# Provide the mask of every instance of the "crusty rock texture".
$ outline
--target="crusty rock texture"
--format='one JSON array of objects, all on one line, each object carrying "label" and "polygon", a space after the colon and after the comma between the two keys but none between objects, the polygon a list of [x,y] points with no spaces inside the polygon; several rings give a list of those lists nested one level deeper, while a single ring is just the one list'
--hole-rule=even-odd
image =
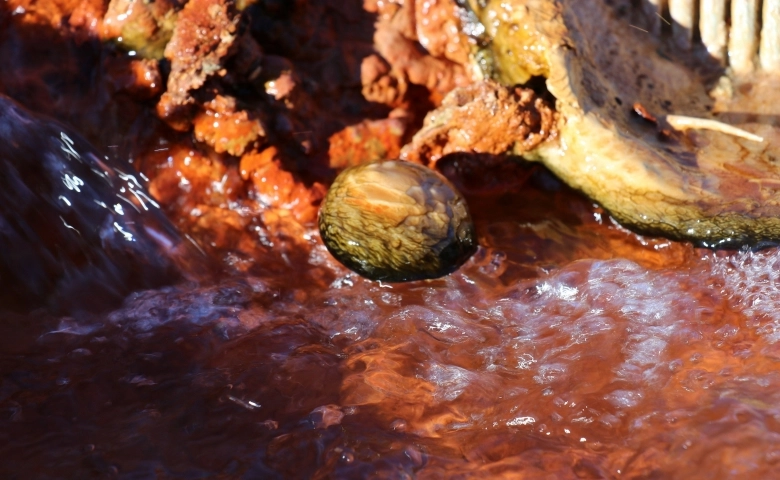
[{"label": "crusty rock texture", "polygon": [[[780,131],[777,126],[776,88],[770,86],[777,77],[769,71],[726,76],[720,60],[694,50],[681,49],[671,36],[655,36],[632,26],[642,25],[643,11],[617,7],[599,0],[492,0],[476,12],[486,26],[495,60],[495,76],[509,87],[526,81],[530,75],[544,75],[549,92],[556,97],[558,140],[541,144],[528,158],[540,160],[558,176],[604,206],[619,222],[639,230],[713,246],[735,246],[780,241],[780,167],[774,159],[780,158]],[[724,122],[765,138],[762,143],[712,130],[691,129],[684,131],[671,129],[671,114]],[[650,117],[637,115],[635,105],[640,104]],[[656,124],[646,118],[658,118]]]},{"label": "crusty rock texture", "polygon": [[171,63],[171,72],[168,78],[167,88],[158,105],[158,114],[175,128],[185,130],[189,129],[195,102],[191,93],[203,86],[208,78],[219,73],[223,67],[222,62],[229,52],[236,37],[236,28],[239,17],[231,0],[190,0],[181,11],[170,41],[166,45],[164,55]]},{"label": "crusty rock texture", "polygon": [[440,107],[427,115],[423,127],[414,137],[413,141],[403,149],[402,158],[412,161],[434,163],[444,156],[455,152],[498,154],[513,150],[519,154],[532,150],[556,133],[556,116],[553,107],[531,89],[516,87],[504,87],[492,81],[486,81],[453,90],[445,97]]}]

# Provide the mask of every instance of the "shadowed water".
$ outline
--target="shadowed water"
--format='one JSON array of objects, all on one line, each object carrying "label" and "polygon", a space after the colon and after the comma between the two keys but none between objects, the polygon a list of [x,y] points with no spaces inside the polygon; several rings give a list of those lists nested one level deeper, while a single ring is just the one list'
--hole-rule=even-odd
[{"label": "shadowed water", "polygon": [[611,224],[599,211],[540,170],[533,175],[520,194],[469,193],[482,247],[461,270],[441,280],[386,285],[365,280],[338,266],[312,231],[309,253],[285,275],[227,276],[210,285],[184,284],[132,294],[119,309],[104,315],[4,314],[0,363],[0,454],[4,478],[199,478],[220,475],[224,478],[441,478],[515,478],[520,471],[531,477],[553,474],[558,478],[728,478],[737,475],[762,479],[776,475],[780,456],[778,390],[778,251],[732,253],[695,250],[686,245],[635,236]]},{"label": "shadowed water", "polygon": [[[141,128],[154,117],[109,102],[96,66],[113,56],[95,42],[54,49],[35,26],[26,45],[11,27],[2,30],[2,50],[14,65],[0,74],[3,91],[37,109],[71,121],[103,148],[121,145],[109,161],[67,128],[37,118],[26,133],[0,131],[0,152],[18,152],[3,159],[1,201],[4,218],[17,218],[11,230],[4,222],[0,335],[0,477],[13,479],[106,478],[503,478],[772,478],[780,476],[780,374],[780,281],[778,249],[750,252],[696,250],[687,244],[637,236],[614,224],[601,209],[569,190],[548,173],[523,166],[487,171],[442,161],[441,166],[467,196],[477,227],[480,249],[460,270],[443,279],[399,284],[370,283],[338,265],[320,242],[313,224],[298,238],[268,241],[258,229],[255,257],[212,251],[214,262],[251,263],[244,274],[225,274],[203,282],[171,281],[165,238],[179,239],[165,218],[119,199],[116,193],[143,192],[144,180],[115,159],[137,156],[155,136]],[[26,206],[47,216],[43,228],[29,223]],[[13,186],[34,186],[29,197],[10,192]],[[144,244],[136,250],[128,243],[123,230]],[[62,59],[68,51],[77,56],[77,68]],[[18,155],[21,147],[50,163]],[[270,36],[284,29],[257,29]],[[370,39],[374,18],[365,24]],[[26,180],[13,180],[27,168]]]},{"label": "shadowed water", "polygon": [[3,304],[28,309],[47,302],[59,310],[95,310],[114,305],[133,289],[160,285],[177,277],[176,270],[169,256],[182,249],[180,236],[145,189],[145,178],[135,172],[130,164],[122,164],[101,154],[73,130],[58,123],[32,114],[9,98],[0,95],[0,250],[0,279]]}]

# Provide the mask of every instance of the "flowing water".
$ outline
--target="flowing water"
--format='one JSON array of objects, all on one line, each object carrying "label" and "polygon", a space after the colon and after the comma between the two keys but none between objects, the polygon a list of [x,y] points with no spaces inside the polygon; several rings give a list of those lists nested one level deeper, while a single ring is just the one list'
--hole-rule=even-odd
[{"label": "flowing water", "polygon": [[[295,238],[277,241],[256,230],[254,257],[207,248],[213,262],[237,266],[213,278],[195,273],[173,284],[139,268],[153,247],[110,264],[113,294],[136,290],[109,310],[76,308],[100,303],[101,281],[53,269],[56,275],[88,281],[59,290],[61,308],[17,309],[23,285],[9,286],[6,273],[29,279],[23,267],[1,266],[0,314],[0,479],[164,478],[770,478],[780,477],[780,252],[775,247],[756,252],[698,250],[687,244],[639,236],[614,224],[606,213],[544,171],[521,165],[477,172],[442,160],[442,169],[462,189],[470,204],[481,248],[460,270],[443,279],[399,284],[372,283],[344,269],[327,253],[311,223]],[[10,11],[1,19],[0,50],[10,67],[0,71],[0,90],[30,107],[68,121],[115,160],[157,148],[152,106],[124,98],[102,72],[119,55],[96,42],[61,41],[58,31],[12,29]],[[119,225],[158,243],[168,224],[157,216],[138,213],[137,222]],[[83,197],[84,227],[109,217],[91,204],[112,193],[94,185],[95,198]],[[99,241],[92,239],[75,247],[76,266],[100,263]],[[26,246],[17,236],[13,247],[2,243],[4,261]],[[19,137],[17,133],[0,150],[21,140],[42,146],[47,139]],[[56,180],[57,167],[46,171],[61,195],[73,200]],[[59,248],[44,228],[36,230],[53,252]],[[62,156],[59,132],[49,148]],[[223,201],[240,217],[241,202]],[[6,210],[13,210],[15,198],[3,197]],[[75,225],[69,216],[59,235]],[[62,265],[47,259],[41,270]]]},{"label": "flowing water", "polygon": [[3,313],[0,341],[0,468],[3,478],[518,478],[520,472],[528,478],[770,478],[780,471],[780,376],[779,251],[715,252],[632,234],[613,224],[604,213],[539,169],[516,193],[488,192],[470,187],[450,171],[469,196],[482,247],[460,271],[440,280],[385,285],[365,280],[336,265],[312,230],[307,233],[308,255],[291,255],[286,272],[228,275],[206,284],[187,283],[134,293],[111,313],[59,316],[40,310],[27,314]]}]

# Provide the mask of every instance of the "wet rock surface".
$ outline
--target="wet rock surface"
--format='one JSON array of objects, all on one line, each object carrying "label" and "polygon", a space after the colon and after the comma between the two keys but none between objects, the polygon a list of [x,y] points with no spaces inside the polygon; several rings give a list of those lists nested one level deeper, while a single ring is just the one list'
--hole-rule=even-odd
[{"label": "wet rock surface", "polygon": [[423,127],[403,150],[401,156],[408,160],[434,164],[443,156],[457,152],[498,155],[510,152],[519,155],[532,151],[545,141],[555,139],[557,115],[552,104],[528,88],[506,88],[489,80],[466,87],[456,89],[446,96],[438,108],[426,116]]},{"label": "wet rock surface", "polygon": [[[678,27],[660,29],[660,14],[651,2],[640,2],[651,11],[624,2],[548,0],[496,1],[472,5],[488,27],[496,76],[509,87],[526,82],[530,75],[544,75],[549,92],[555,97],[558,114],[558,142],[540,147],[534,156],[566,182],[598,202],[625,225],[642,232],[693,241],[702,246],[728,248],[776,243],[780,236],[780,200],[773,186],[780,174],[774,160],[780,152],[773,90],[767,82],[777,81],[775,71],[743,70],[741,49],[747,50],[747,65],[756,52],[749,33],[741,38],[736,23],[730,34],[723,18],[722,35],[730,35],[730,67],[708,53],[703,44],[681,48]],[[745,17],[745,23],[756,36],[757,17]],[[631,22],[655,25],[660,35],[649,32]],[[764,37],[776,39],[773,22],[764,31]]]},{"label": "wet rock surface", "polygon": [[401,161],[383,161],[353,167],[344,171],[334,180],[320,208],[318,223],[322,241],[334,257],[351,269],[372,280],[398,282],[437,278],[453,272],[467,260],[478,247],[473,224],[465,199],[447,179],[433,170],[417,164]]},{"label": "wet rock surface", "polygon": [[[317,207],[337,169],[407,144],[429,111],[453,88],[474,81],[460,67],[468,41],[456,2],[259,2],[238,9],[235,38],[215,73],[190,92],[194,116],[223,114],[215,100],[236,99],[231,114],[261,121],[265,132],[239,150],[217,152],[220,135],[215,129],[197,139],[191,130],[177,132],[157,115],[160,94],[142,72],[158,72],[166,88],[171,77],[165,62],[139,59],[97,37],[107,4],[9,1],[0,8],[0,52],[14,68],[0,69],[0,90],[22,104],[68,123],[115,161],[127,162],[149,178],[149,195],[164,208],[172,223],[222,269],[218,277],[135,291],[110,313],[62,315],[44,308],[23,315],[0,304],[0,477],[13,478],[221,477],[226,478],[514,478],[518,476],[568,478],[777,478],[780,437],[777,367],[780,324],[777,249],[749,252],[700,250],[688,244],[632,234],[541,167],[490,153],[444,153],[436,164],[468,199],[481,249],[454,275],[395,286],[366,280],[340,266],[321,243],[315,227]],[[37,133],[13,136],[12,142],[46,146]],[[38,258],[28,242],[13,249]]]}]

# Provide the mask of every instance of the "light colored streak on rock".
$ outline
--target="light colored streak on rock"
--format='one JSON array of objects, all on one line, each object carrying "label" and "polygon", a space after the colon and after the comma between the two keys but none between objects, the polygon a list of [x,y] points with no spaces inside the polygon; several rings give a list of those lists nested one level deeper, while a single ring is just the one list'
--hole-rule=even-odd
[{"label": "light colored streak on rock", "polygon": [[690,129],[702,129],[714,131],[743,138],[760,143],[764,141],[763,137],[751,133],[744,130],[719,121],[678,115],[667,115],[666,120],[674,129],[682,131]]}]

